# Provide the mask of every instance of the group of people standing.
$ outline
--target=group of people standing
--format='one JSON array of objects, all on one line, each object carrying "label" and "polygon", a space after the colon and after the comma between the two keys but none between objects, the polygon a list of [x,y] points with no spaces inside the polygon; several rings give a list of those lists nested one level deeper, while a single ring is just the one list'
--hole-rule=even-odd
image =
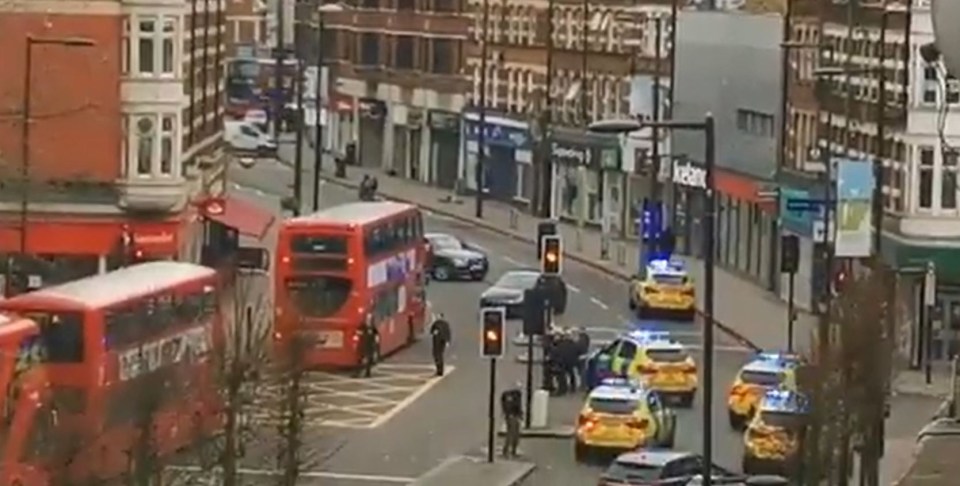
[{"label": "group of people standing", "polygon": [[377,178],[365,174],[358,187],[358,196],[361,201],[375,201],[379,183]]},{"label": "group of people standing", "polygon": [[590,338],[583,328],[572,330],[560,328],[553,328],[549,333],[542,336],[544,383],[544,388],[552,394],[558,396],[576,392],[578,388],[582,386],[583,368],[583,360],[589,352],[590,346]]}]

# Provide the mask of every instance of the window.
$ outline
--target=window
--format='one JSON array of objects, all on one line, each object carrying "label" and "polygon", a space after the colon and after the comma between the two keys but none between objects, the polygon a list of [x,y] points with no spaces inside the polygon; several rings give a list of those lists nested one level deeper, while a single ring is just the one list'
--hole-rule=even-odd
[{"label": "window", "polygon": [[413,244],[423,241],[422,221],[419,215],[403,217],[397,220],[387,222],[366,231],[364,241],[365,256],[374,256],[379,254],[399,251]]},{"label": "window", "polygon": [[135,32],[124,32],[128,43],[132,39],[135,43],[135,48],[124,47],[124,62],[136,66],[136,73],[140,75],[154,75],[169,76],[175,74],[177,65],[176,38],[178,18],[170,16],[154,17],[133,17],[125,22],[125,31],[135,27]]},{"label": "window", "polygon": [[413,37],[409,36],[399,36],[396,38],[395,51],[395,67],[401,69],[413,69],[414,67],[415,42]]},{"label": "window", "polygon": [[938,75],[936,67],[927,63],[923,69],[923,82],[921,83],[922,97],[922,102],[926,104],[937,104],[938,80]]},{"label": "window", "polygon": [[639,404],[638,400],[627,399],[609,398],[595,397],[589,399],[589,406],[595,413],[615,415],[632,415],[637,411]]},{"label": "window", "polygon": [[152,117],[144,116],[137,119],[135,126],[136,148],[136,166],[138,175],[150,175],[152,168],[153,149],[155,138],[155,129]]},{"label": "window", "polygon": [[371,307],[372,316],[376,324],[395,315],[400,310],[400,303],[399,286],[392,286],[379,291],[374,298]]},{"label": "window", "polygon": [[453,74],[455,71],[455,56],[454,41],[445,39],[433,39],[433,54],[432,59],[431,72],[442,74]]},{"label": "window", "polygon": [[286,286],[290,301],[298,313],[305,317],[324,318],[335,315],[344,305],[349,298],[352,287],[352,281],[347,278],[327,276],[303,276],[287,279]]},{"label": "window", "polygon": [[685,363],[689,356],[685,351],[678,349],[647,349],[647,356],[651,361],[659,363]]},{"label": "window", "polygon": [[618,357],[628,360],[632,360],[636,354],[637,348],[635,344],[631,342],[627,341],[623,341],[618,352]]},{"label": "window", "polygon": [[774,115],[763,113],[747,109],[737,109],[737,127],[742,132],[757,136],[770,137],[774,137]]},{"label": "window", "polygon": [[943,154],[941,173],[941,208],[946,209],[957,209],[957,200],[958,182],[957,178],[958,168],[958,152],[951,150],[946,150]]},{"label": "window", "polygon": [[946,86],[946,102],[950,104],[955,104],[960,102],[960,82],[956,78],[951,75],[948,75]]},{"label": "window", "polygon": [[919,177],[918,200],[919,207],[923,209],[928,209],[932,208],[933,200],[933,188],[935,153],[933,147],[919,147]]},{"label": "window", "polygon": [[[206,324],[216,311],[216,293],[198,289],[179,294],[168,293],[110,309],[104,315],[106,340],[105,345],[108,350],[119,351],[138,347],[156,340],[177,328],[186,328],[201,324]],[[147,347],[143,346],[145,353]]]},{"label": "window", "polygon": [[160,173],[164,175],[170,175],[172,171],[174,153],[175,125],[175,117],[172,115],[161,115],[161,121],[160,144]]},{"label": "window", "polygon": [[40,334],[43,345],[46,349],[46,362],[53,363],[78,363],[83,361],[85,355],[84,351],[83,314],[71,312],[64,313],[28,312],[27,316],[35,321],[40,326]]},{"label": "window", "polygon": [[361,5],[360,3],[361,8],[377,9],[380,7],[379,2],[380,4],[379,0],[361,0]]},{"label": "window", "polygon": [[369,33],[363,33],[361,36],[361,55],[360,64],[371,66],[380,64],[379,42],[379,38],[377,34]]},{"label": "window", "polygon": [[751,370],[744,370],[740,375],[741,381],[746,384],[777,387],[782,383],[782,373],[776,372],[759,371]]},{"label": "window", "polygon": [[414,11],[416,8],[416,0],[396,0],[397,10],[400,11]]},{"label": "window", "polygon": [[456,0],[433,0],[433,9],[435,12],[444,13],[457,12],[456,4]]}]

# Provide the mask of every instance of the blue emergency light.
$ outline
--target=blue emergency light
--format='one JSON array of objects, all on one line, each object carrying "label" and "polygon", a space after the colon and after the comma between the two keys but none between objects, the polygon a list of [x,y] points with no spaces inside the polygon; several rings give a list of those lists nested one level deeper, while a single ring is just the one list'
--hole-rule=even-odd
[{"label": "blue emergency light", "polygon": [[640,342],[670,341],[670,333],[666,331],[635,330],[634,330],[629,333],[630,337]]},{"label": "blue emergency light", "polygon": [[804,396],[794,391],[779,389],[775,389],[766,392],[764,399],[766,407],[776,409],[790,410],[800,412],[807,412],[808,404]]},{"label": "blue emergency light", "polygon": [[757,359],[763,361],[780,363],[784,365],[799,362],[799,357],[793,354],[776,352],[762,352],[757,354]]}]

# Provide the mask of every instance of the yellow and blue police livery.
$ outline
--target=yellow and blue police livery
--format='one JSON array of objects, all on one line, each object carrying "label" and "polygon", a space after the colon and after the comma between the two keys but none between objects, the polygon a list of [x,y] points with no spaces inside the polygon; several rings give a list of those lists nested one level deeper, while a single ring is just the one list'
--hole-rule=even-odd
[{"label": "yellow and blue police livery", "polygon": [[641,383],[625,378],[607,378],[589,393],[579,415],[575,436],[575,456],[578,461],[586,459],[592,452],[607,451],[620,452],[645,447],[672,447],[675,439],[676,429],[676,414],[663,404],[658,393],[644,387]]},{"label": "yellow and blue police livery", "polygon": [[698,386],[697,365],[684,345],[670,338],[669,332],[637,330],[625,333],[596,351],[587,358],[584,380],[588,387],[592,387],[609,377],[623,377],[642,383],[645,388],[656,391],[666,399],[670,399],[682,406],[691,406]]},{"label": "yellow and blue police livery", "polygon": [[799,444],[809,410],[808,400],[797,391],[781,390],[770,390],[765,394],[757,412],[744,433],[744,449],[742,467],[744,474],[771,474],[788,475],[793,472],[797,464]]},{"label": "yellow and blue police livery", "polygon": [[795,354],[773,352],[761,352],[739,370],[731,386],[727,399],[729,421],[732,428],[739,431],[750,422],[766,392],[772,390],[783,390],[796,391],[796,368],[801,359]]},{"label": "yellow and blue police livery", "polygon": [[648,262],[642,274],[634,276],[631,280],[628,300],[630,309],[635,311],[640,318],[664,316],[675,316],[687,320],[693,320],[696,311],[695,288],[693,281],[681,260],[655,259]]}]

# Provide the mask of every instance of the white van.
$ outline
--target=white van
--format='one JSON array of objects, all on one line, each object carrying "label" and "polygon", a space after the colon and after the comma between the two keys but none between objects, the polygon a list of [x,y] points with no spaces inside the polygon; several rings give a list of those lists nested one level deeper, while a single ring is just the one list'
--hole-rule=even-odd
[{"label": "white van", "polygon": [[227,143],[235,152],[242,153],[249,153],[261,156],[266,155],[275,155],[277,150],[277,143],[272,137],[260,129],[258,124],[245,121],[228,121],[224,123],[224,138]]}]

